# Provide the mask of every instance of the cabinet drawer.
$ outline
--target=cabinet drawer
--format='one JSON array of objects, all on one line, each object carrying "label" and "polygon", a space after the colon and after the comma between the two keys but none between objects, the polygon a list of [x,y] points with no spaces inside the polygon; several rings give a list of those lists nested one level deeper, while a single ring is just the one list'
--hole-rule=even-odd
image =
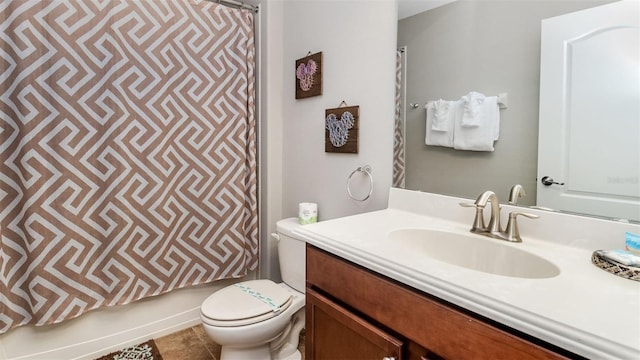
[{"label": "cabinet drawer", "polygon": [[353,360],[383,359],[387,358],[401,360],[403,343],[391,335],[371,324],[332,301],[311,289],[306,289],[306,317],[307,321],[306,335],[309,340],[305,349],[307,359],[322,360],[348,359]]},{"label": "cabinet drawer", "polygon": [[320,290],[377,322],[384,325],[400,335],[416,343],[443,358],[456,359],[564,359],[564,357],[550,350],[498,328],[480,319],[460,311],[442,301],[436,300],[417,291],[395,283],[379,275],[311,246],[307,244],[307,287]]}]

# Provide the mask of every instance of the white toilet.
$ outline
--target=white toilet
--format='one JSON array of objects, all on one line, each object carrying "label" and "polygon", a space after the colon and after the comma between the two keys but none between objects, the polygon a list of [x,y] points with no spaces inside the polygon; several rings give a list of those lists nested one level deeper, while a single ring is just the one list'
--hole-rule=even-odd
[{"label": "white toilet", "polygon": [[278,239],[278,255],[283,283],[275,283],[270,280],[251,280],[228,286],[209,296],[201,306],[201,319],[206,332],[222,349],[221,360],[260,360],[279,359],[294,360],[301,359],[301,353],[297,350],[300,331],[304,328],[305,318],[305,242],[294,237],[293,230],[299,226],[296,217],[277,221],[275,238]]}]

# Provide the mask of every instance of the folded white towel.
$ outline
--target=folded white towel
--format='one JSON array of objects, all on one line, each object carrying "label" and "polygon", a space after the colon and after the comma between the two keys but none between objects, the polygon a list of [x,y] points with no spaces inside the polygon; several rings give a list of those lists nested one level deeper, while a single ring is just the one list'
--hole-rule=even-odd
[{"label": "folded white towel", "polygon": [[453,147],[454,125],[458,107],[456,101],[445,101],[447,109],[446,116],[442,115],[441,123],[436,128],[445,130],[435,130],[433,124],[436,111],[435,102],[430,102],[425,106],[426,110],[426,125],[425,144],[428,145],[448,147]]},{"label": "folded white towel", "polygon": [[483,106],[485,99],[485,95],[481,93],[475,92],[472,91],[466,95],[461,98],[462,107],[463,107],[461,123],[462,127],[477,127],[481,125],[484,121],[482,117],[484,116]]},{"label": "folded white towel", "polygon": [[437,131],[448,131],[450,128],[450,109],[451,105],[449,101],[447,101],[440,99],[430,104],[433,108],[433,117],[431,125],[432,130]]},{"label": "folded white towel", "polygon": [[[477,127],[462,126],[462,114],[455,118],[454,129],[453,148],[460,150],[485,151],[494,151],[494,141],[499,139],[500,114],[496,96],[485,97],[481,106],[479,106],[479,115],[480,121]],[[460,101],[460,108],[462,108],[462,101]],[[462,109],[458,112],[462,113]]]},{"label": "folded white towel", "polygon": [[625,250],[615,249],[617,250],[610,250],[602,251],[601,254],[606,258],[613,261],[623,265],[629,266],[640,267],[640,256]]}]

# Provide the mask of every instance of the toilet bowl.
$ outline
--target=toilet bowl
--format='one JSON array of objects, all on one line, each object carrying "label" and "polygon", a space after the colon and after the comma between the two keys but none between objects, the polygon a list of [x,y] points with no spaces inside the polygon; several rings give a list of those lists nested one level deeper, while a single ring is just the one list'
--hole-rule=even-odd
[{"label": "toilet bowl", "polygon": [[278,241],[278,252],[283,283],[276,283],[270,280],[251,280],[234,284],[219,290],[207,298],[201,306],[201,318],[203,326],[208,336],[222,348],[221,360],[263,360],[278,359],[294,360],[301,359],[301,354],[297,351],[300,332],[304,326],[305,318],[304,306],[305,302],[304,288],[305,270],[305,242],[294,237],[293,230],[298,226],[296,218],[280,220],[276,225],[277,234],[273,235]]}]

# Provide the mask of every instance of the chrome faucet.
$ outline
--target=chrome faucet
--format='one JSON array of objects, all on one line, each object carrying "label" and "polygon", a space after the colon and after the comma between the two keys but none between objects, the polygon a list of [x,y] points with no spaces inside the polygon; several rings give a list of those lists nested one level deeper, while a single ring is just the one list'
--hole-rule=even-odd
[{"label": "chrome faucet", "polygon": [[488,201],[491,203],[491,212],[489,224],[487,228],[483,231],[491,234],[498,233],[502,231],[500,224],[500,206],[499,201],[496,194],[492,191],[485,191],[476,199],[475,204],[476,208],[484,209]]},{"label": "chrome faucet", "polygon": [[[474,222],[470,231],[478,234],[512,242],[522,242],[517,223],[517,216],[523,216],[534,219],[539,218],[537,215],[520,212],[510,212],[509,219],[505,232],[501,229],[500,220],[500,213],[501,207],[496,194],[491,191],[485,191],[477,198],[474,204],[462,203],[459,205],[466,207],[476,207],[476,212]],[[491,204],[491,213],[489,225],[485,227],[483,211],[489,201]]]},{"label": "chrome faucet", "polygon": [[516,205],[519,197],[523,197],[527,195],[522,185],[518,184],[516,184],[511,188],[509,196],[509,204]]}]

